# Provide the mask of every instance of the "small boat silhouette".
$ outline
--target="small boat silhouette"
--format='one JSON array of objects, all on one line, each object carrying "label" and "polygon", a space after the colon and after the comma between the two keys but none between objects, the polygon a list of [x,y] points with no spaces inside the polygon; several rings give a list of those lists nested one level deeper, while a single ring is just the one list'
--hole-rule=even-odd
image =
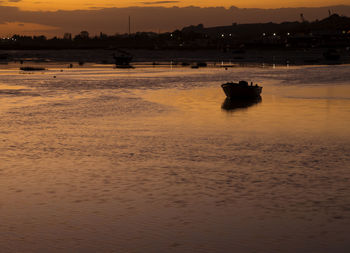
[{"label": "small boat silhouette", "polygon": [[251,98],[259,98],[262,91],[262,87],[257,85],[256,83],[254,86],[252,82],[249,86],[247,81],[240,81],[237,83],[229,82],[221,85],[222,88],[227,97],[227,98],[231,99],[240,98],[238,99]]},{"label": "small boat silhouette", "polygon": [[121,50],[118,50],[118,54],[113,54],[113,59],[114,57],[116,67],[119,68],[128,68],[133,67],[130,64],[133,58],[133,56],[129,53],[125,51]]},{"label": "small boat silhouette", "polygon": [[20,67],[20,70],[25,71],[43,71],[47,69],[40,67],[33,67],[27,66],[29,67]]}]

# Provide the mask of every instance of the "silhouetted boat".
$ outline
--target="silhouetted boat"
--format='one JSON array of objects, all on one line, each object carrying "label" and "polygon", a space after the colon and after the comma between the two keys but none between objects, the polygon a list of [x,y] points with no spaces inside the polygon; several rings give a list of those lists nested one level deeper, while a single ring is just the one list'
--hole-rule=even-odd
[{"label": "silhouetted boat", "polygon": [[123,68],[131,68],[132,66],[130,64],[133,58],[133,56],[129,53],[125,51],[121,50],[118,50],[119,54],[113,54],[113,59],[114,57],[116,67]]},{"label": "silhouetted boat", "polygon": [[207,63],[205,62],[197,62],[197,66],[200,67],[207,67]]},{"label": "silhouetted boat", "polygon": [[231,99],[240,98],[238,99],[251,98],[259,98],[262,91],[262,87],[257,85],[258,84],[253,85],[251,82],[251,85],[248,85],[248,82],[244,81],[239,81],[239,83],[237,83],[229,82],[221,85],[221,86],[227,97],[227,98]]},{"label": "silhouetted boat", "polygon": [[119,56],[114,55],[115,64],[118,65],[130,65],[130,61],[131,62],[133,57],[132,56],[124,55],[117,55]]},{"label": "silhouetted boat", "polygon": [[226,98],[221,107],[225,110],[228,111],[234,111],[247,108],[257,104],[261,102],[262,100],[260,96],[259,97],[251,98],[240,98],[232,99]]},{"label": "silhouetted boat", "polygon": [[20,70],[25,71],[44,71],[45,69],[46,68],[38,67],[21,67]]},{"label": "silhouetted boat", "polygon": [[207,63],[205,62],[197,62],[196,64],[191,66],[191,68],[198,69],[196,68],[203,67],[207,67]]}]

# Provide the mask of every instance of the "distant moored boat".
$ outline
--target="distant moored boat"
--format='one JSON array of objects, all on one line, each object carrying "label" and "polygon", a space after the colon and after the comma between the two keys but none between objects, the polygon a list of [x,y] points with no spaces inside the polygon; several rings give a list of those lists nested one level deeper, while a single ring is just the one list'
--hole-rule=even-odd
[{"label": "distant moored boat", "polygon": [[117,54],[113,54],[113,59],[114,57],[116,67],[126,68],[131,66],[130,64],[133,58],[133,56],[127,52],[122,50],[118,50],[119,53]]},{"label": "distant moored boat", "polygon": [[25,71],[44,71],[45,69],[46,68],[38,67],[31,67],[27,66],[29,67],[21,67],[20,70]]}]

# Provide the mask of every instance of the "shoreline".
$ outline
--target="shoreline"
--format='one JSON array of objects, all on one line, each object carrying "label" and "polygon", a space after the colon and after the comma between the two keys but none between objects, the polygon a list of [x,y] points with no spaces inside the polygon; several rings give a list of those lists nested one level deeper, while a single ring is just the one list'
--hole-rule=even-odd
[{"label": "shoreline", "polygon": [[[144,62],[148,62],[154,65],[161,65],[161,63],[171,63],[174,65],[179,65],[190,66],[198,63],[205,62],[224,65],[244,65],[291,65],[295,66],[310,65],[323,65],[346,64],[350,64],[350,53],[347,49],[339,50],[340,60],[326,60],[323,54],[326,49],[317,48],[306,50],[295,49],[285,50],[268,50],[248,49],[236,52],[224,52],[220,50],[195,50],[191,51],[177,50],[127,50],[133,57],[131,64],[136,64]],[[114,60],[112,56],[115,50],[92,50],[80,49],[78,50],[1,50],[0,54],[6,54],[7,58],[0,61],[2,65],[19,62],[22,63],[39,63],[62,62],[78,62],[81,66],[85,63],[108,64],[114,64]]]}]

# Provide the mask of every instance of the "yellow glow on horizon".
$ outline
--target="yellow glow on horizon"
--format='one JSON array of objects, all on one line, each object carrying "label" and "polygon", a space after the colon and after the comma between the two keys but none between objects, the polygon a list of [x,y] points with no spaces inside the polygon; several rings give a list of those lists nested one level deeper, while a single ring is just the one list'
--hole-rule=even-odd
[{"label": "yellow glow on horizon", "polygon": [[5,22],[7,23],[0,24],[0,36],[3,37],[11,37],[15,34],[28,35],[32,36],[33,35],[51,34],[55,34],[55,31],[60,28],[56,27],[50,26],[32,23],[16,22]]},{"label": "yellow glow on horizon", "polygon": [[[85,0],[75,0],[71,1],[65,0],[49,0],[41,2],[34,2],[30,0],[24,0],[19,2],[9,2],[5,5],[18,7],[22,10],[31,10],[35,11],[40,10],[44,11],[47,10],[53,11],[58,10],[67,10],[90,9],[97,9],[117,7],[122,7],[139,6],[143,7],[148,6],[158,6],[171,7],[175,6],[182,7],[190,6],[207,7],[212,7],[221,6],[227,8],[234,6],[241,8],[272,8],[295,7],[315,7],[337,5],[349,5],[349,0],[320,0],[316,1],[312,0],[299,1],[291,0],[286,0],[282,2],[277,0],[255,1],[257,0],[238,0],[234,1],[228,0],[219,0],[215,1],[205,0],[185,0],[181,1],[173,0],[168,1],[146,0],[136,0],[132,1],[126,0],[120,0],[117,2],[112,2],[109,0],[104,0],[92,2]],[[167,3],[156,3],[158,2],[169,2]]]}]

